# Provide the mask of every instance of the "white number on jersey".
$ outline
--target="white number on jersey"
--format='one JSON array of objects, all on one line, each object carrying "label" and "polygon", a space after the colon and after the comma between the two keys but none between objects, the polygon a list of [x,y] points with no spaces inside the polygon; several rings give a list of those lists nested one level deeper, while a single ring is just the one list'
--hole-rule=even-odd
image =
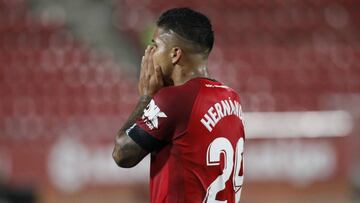
[{"label": "white number on jersey", "polygon": [[226,183],[229,179],[234,167],[233,180],[233,188],[235,192],[235,199],[236,203],[240,201],[241,188],[243,183],[243,176],[238,175],[240,171],[243,166],[243,161],[244,139],[240,138],[236,145],[235,162],[235,166],[233,162],[234,155],[234,151],[232,146],[229,140],[223,137],[220,137],[211,142],[207,150],[207,158],[206,156],[207,165],[209,166],[220,165],[220,159],[222,153],[224,156],[224,166],[223,173],[214,180],[207,189],[207,193],[203,202],[204,203],[227,203],[227,200],[222,201],[216,200],[216,196],[218,192],[224,190]]}]

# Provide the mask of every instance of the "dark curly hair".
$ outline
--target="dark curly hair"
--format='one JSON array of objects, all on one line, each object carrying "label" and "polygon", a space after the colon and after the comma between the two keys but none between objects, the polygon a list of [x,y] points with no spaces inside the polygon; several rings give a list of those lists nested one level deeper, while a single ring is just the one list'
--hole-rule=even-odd
[{"label": "dark curly hair", "polygon": [[174,8],[164,12],[159,18],[157,22],[157,26],[168,31],[171,30],[185,39],[195,43],[200,46],[202,51],[208,54],[211,50],[213,46],[214,42],[214,35],[210,21],[205,15],[199,12],[193,10],[189,8]]}]

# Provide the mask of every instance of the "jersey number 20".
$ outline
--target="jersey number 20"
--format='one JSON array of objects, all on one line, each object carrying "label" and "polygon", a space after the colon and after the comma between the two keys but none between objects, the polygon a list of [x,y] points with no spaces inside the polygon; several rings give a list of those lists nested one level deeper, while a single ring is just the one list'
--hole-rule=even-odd
[{"label": "jersey number 20", "polygon": [[209,166],[220,165],[220,159],[222,153],[224,156],[224,164],[223,173],[214,180],[207,189],[207,193],[203,202],[204,203],[227,203],[227,200],[224,201],[216,200],[216,196],[218,192],[224,190],[226,183],[229,179],[233,170],[234,170],[232,179],[233,183],[233,188],[235,192],[235,202],[238,203],[240,200],[241,189],[243,182],[243,176],[238,175],[240,171],[243,166],[243,161],[244,139],[242,138],[239,139],[236,146],[235,159],[235,163],[233,162],[234,158],[234,151],[232,146],[229,140],[223,137],[219,137],[214,140],[209,146],[207,150],[207,158],[206,156],[207,165]]}]

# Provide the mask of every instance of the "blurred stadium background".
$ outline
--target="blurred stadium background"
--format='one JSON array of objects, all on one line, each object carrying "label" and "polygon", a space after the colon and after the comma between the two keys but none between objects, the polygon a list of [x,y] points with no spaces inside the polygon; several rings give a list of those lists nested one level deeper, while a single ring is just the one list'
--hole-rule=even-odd
[{"label": "blurred stadium background", "polygon": [[247,131],[245,188],[242,193],[242,203],[360,203],[360,129],[358,125],[360,118],[360,1],[354,0],[222,0],[177,0],[173,1],[159,0],[0,0],[0,203],[101,203],[145,203],[148,197],[148,160],[129,170],[117,168],[112,160],[111,153],[115,133],[130,113],[137,99],[137,74],[144,47],[149,42],[156,18],[166,9],[178,6],[188,6],[203,12],[212,20],[216,36],[216,41],[209,65],[213,77],[233,87],[241,94]]}]

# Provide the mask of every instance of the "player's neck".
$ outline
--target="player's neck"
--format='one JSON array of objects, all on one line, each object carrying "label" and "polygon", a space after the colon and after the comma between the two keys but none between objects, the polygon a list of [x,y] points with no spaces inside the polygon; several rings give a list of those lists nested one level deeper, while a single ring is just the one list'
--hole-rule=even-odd
[{"label": "player's neck", "polygon": [[172,75],[172,79],[174,83],[174,86],[182,85],[188,81],[194,78],[201,77],[208,78],[210,77],[208,71],[206,63],[200,63],[202,64],[198,64],[195,66],[179,66],[175,67],[175,68]]}]

